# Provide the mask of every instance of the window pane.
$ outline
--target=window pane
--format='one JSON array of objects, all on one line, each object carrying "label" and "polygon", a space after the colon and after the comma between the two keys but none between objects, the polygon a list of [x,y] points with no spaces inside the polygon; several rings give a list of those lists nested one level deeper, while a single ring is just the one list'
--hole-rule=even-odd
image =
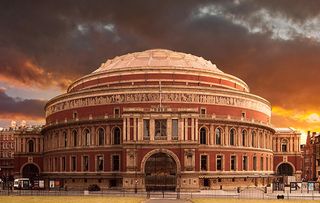
[{"label": "window pane", "polygon": [[232,129],[230,131],[230,145],[234,145],[236,143],[234,141],[235,131],[236,130]]},{"label": "window pane", "polygon": [[104,130],[101,128],[99,128],[98,133],[99,141],[99,145],[104,145]]},{"label": "window pane", "polygon": [[200,162],[201,166],[201,170],[207,171],[207,156],[205,155],[201,155],[201,164]]},{"label": "window pane", "polygon": [[76,157],[72,157],[71,160],[71,170],[74,171],[76,170]]},{"label": "window pane", "polygon": [[201,128],[200,131],[200,144],[206,144],[207,143],[206,140],[206,129],[205,128]]},{"label": "window pane", "polygon": [[116,144],[120,144],[120,130],[117,126],[114,130],[113,144],[118,145]]},{"label": "window pane", "polygon": [[143,131],[144,135],[143,133],[144,139],[149,140],[150,138],[150,121],[148,119],[144,119],[143,122]]},{"label": "window pane", "polygon": [[216,136],[216,145],[220,145],[221,143],[221,129],[219,128],[217,128],[215,132]]},{"label": "window pane", "polygon": [[103,171],[103,167],[104,163],[103,156],[97,156],[97,171]]},{"label": "window pane", "polygon": [[166,140],[166,139],[167,133],[166,135],[167,129],[167,120],[163,119],[158,119],[156,120],[155,121],[155,139],[160,140]]},{"label": "window pane", "polygon": [[243,161],[242,166],[243,164],[243,170],[245,170],[246,172],[247,168],[247,156],[243,156]]},{"label": "window pane", "polygon": [[236,170],[236,156],[231,156],[231,170]]},{"label": "window pane", "polygon": [[253,160],[253,170],[256,171],[257,169],[257,159],[254,155]]},{"label": "window pane", "polygon": [[88,156],[84,156],[83,159],[83,171],[88,171],[89,167],[89,165]]},{"label": "window pane", "polygon": [[222,170],[222,157],[223,156],[219,155],[218,154],[216,163],[217,165],[217,170]]},{"label": "window pane", "polygon": [[172,119],[172,138],[173,140],[177,140],[178,138],[178,119]]},{"label": "window pane", "polygon": [[244,129],[242,132],[242,146],[246,146],[246,135],[247,133]]},{"label": "window pane", "polygon": [[113,157],[112,155],[112,165],[113,163],[112,168],[113,166],[112,170],[115,171],[119,171],[120,169],[120,157],[118,155],[114,155]]}]

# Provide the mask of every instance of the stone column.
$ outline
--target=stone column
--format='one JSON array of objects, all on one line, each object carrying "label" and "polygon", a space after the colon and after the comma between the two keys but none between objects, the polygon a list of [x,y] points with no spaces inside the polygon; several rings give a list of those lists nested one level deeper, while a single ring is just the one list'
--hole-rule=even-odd
[{"label": "stone column", "polygon": [[133,141],[136,141],[137,139],[137,118],[134,117],[133,120]]},{"label": "stone column", "polygon": [[276,150],[277,152],[281,152],[281,140],[278,136],[276,139],[276,147],[277,145]]},{"label": "stone column", "polygon": [[96,145],[97,142],[98,144],[97,139],[97,134],[95,130],[95,127],[93,126],[91,127],[90,138],[90,145],[94,145],[92,146]]},{"label": "stone column", "polygon": [[183,140],[184,136],[184,118],[180,118],[179,121],[178,132],[179,140]]},{"label": "stone column", "polygon": [[195,122],[194,124],[194,118],[191,118],[191,139],[193,142],[194,138],[194,126]]},{"label": "stone column", "polygon": [[210,129],[208,133],[209,137],[209,144],[212,145],[214,144],[214,128],[213,124],[210,124]]},{"label": "stone column", "polygon": [[123,141],[127,141],[127,118],[125,117],[123,117]]},{"label": "stone column", "polygon": [[106,128],[105,138],[107,142],[105,143],[108,145],[112,144],[111,143],[111,132],[110,125],[107,125]]},{"label": "stone column", "polygon": [[132,140],[131,139],[131,135],[130,126],[131,128],[130,118],[126,118],[127,122],[126,127],[127,132],[126,133],[127,136],[126,139],[127,137],[126,141]]},{"label": "stone column", "polygon": [[250,147],[254,147],[252,145],[252,141],[253,137],[252,134],[252,130],[253,129],[249,128],[248,133],[248,140],[247,138],[248,141],[247,146]]},{"label": "stone column", "polygon": [[185,118],[184,121],[184,127],[185,131],[184,138],[185,141],[188,140],[188,118]]},{"label": "stone column", "polygon": [[17,152],[21,152],[21,142],[20,138],[16,137],[18,138],[14,138],[16,139],[16,146]]},{"label": "stone column", "polygon": [[23,151],[24,153],[27,152],[26,147],[26,138],[23,138]]},{"label": "stone column", "polygon": [[294,147],[295,145],[294,151],[297,152],[299,151],[298,139],[296,135],[294,137]]},{"label": "stone column", "polygon": [[43,152],[44,142],[43,143],[43,138],[40,138],[39,142],[40,140],[40,147],[39,152]]},{"label": "stone column", "polygon": [[172,140],[172,120],[173,119],[169,118],[167,120],[167,140]]},{"label": "stone column", "polygon": [[155,122],[154,118],[151,118],[150,121],[150,140],[154,140],[155,132]]},{"label": "stone column", "polygon": [[36,138],[35,141],[35,149],[34,147],[35,151],[35,152],[39,152],[38,145],[39,147],[38,142],[39,144],[39,138]]},{"label": "stone column", "polygon": [[241,146],[242,146],[242,131],[240,127],[238,129],[237,138],[237,142],[238,144],[236,145]]},{"label": "stone column", "polygon": [[78,127],[78,141],[77,146],[82,146],[83,136],[83,132],[82,132],[80,127]]},{"label": "stone column", "polygon": [[226,124],[225,129],[223,135],[224,133],[223,137],[224,135],[224,141],[223,145],[229,145],[228,138],[229,140],[229,129],[227,125]]},{"label": "stone column", "polygon": [[199,139],[198,125],[198,118],[195,118],[195,140],[198,141]]},{"label": "stone column", "polygon": [[143,140],[143,119],[142,118],[138,118],[138,140]]}]

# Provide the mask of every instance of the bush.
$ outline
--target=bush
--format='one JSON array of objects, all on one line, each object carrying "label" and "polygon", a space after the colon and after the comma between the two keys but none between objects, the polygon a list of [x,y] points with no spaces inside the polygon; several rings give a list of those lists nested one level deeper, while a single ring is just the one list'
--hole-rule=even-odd
[{"label": "bush", "polygon": [[96,184],[91,184],[93,185],[89,185],[88,190],[89,191],[100,191],[100,187]]}]

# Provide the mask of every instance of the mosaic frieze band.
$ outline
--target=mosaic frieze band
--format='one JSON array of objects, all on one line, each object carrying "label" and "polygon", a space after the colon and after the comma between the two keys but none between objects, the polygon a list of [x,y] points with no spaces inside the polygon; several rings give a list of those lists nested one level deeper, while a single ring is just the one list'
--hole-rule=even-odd
[{"label": "mosaic frieze band", "polygon": [[159,102],[161,96],[161,102],[178,102],[193,103],[210,104],[217,105],[232,106],[246,108],[258,111],[270,116],[271,110],[269,106],[261,102],[248,99],[228,96],[216,95],[193,94],[189,93],[130,93],[126,94],[120,94],[104,95],[73,99],[67,100],[57,103],[55,103],[47,107],[46,112],[46,116],[50,115],[57,112],[70,109],[91,106],[111,104],[134,103],[149,103]]}]

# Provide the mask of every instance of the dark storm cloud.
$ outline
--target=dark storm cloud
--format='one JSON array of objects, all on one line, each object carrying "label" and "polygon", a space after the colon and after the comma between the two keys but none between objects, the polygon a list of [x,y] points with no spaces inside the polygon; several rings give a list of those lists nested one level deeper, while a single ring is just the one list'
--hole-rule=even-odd
[{"label": "dark storm cloud", "polygon": [[[318,98],[313,96],[319,91],[319,86],[314,84],[320,72],[319,67],[320,63],[317,59],[320,53],[319,41],[307,38],[296,26],[311,18],[317,17],[320,4],[315,1],[265,1],[166,1],[62,1],[10,1],[0,1],[0,46],[0,57],[0,67],[2,78],[10,78],[25,83],[36,83],[40,86],[46,86],[46,81],[55,80],[50,85],[65,84],[60,86],[64,89],[68,79],[72,80],[96,69],[106,59],[129,52],[138,51],[153,48],[166,48],[202,56],[216,64],[225,72],[238,76],[250,85],[252,92],[257,93],[271,101],[274,105],[287,106],[294,109],[307,103],[310,107],[317,108]],[[25,65],[27,61],[31,62],[39,71],[43,70],[42,76],[31,74]],[[282,28],[275,24],[284,17],[287,27]],[[198,10],[209,8],[213,9],[201,16]],[[280,36],[276,34],[280,31],[286,33]],[[269,17],[278,17],[270,21]]]},{"label": "dark storm cloud", "polygon": [[11,118],[12,119],[25,119],[29,118],[37,120],[38,119],[43,119],[44,117],[44,111],[43,111],[46,101],[41,100],[29,99],[13,98],[8,96],[3,89],[0,89],[0,118],[3,119]]}]

